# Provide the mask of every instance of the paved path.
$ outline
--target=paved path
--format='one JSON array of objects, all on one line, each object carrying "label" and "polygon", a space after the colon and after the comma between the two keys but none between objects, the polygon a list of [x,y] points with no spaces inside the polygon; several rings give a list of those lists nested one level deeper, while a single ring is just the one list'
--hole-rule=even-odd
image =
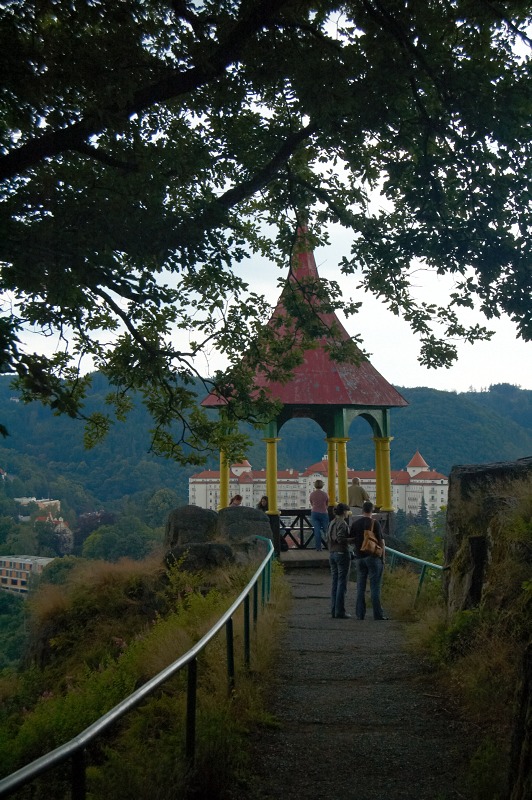
[{"label": "paved path", "polygon": [[[300,569],[286,573],[293,589],[294,603],[286,622],[271,708],[280,723],[279,729],[265,729],[255,738],[254,769],[257,779],[250,796],[257,800],[296,800],[448,800],[467,796],[459,784],[465,754],[471,742],[470,732],[446,709],[445,700],[423,672],[415,657],[406,653],[403,646],[403,625],[396,621],[332,620],[329,614],[329,573],[323,569]],[[354,584],[349,585],[348,610],[354,611]]]}]

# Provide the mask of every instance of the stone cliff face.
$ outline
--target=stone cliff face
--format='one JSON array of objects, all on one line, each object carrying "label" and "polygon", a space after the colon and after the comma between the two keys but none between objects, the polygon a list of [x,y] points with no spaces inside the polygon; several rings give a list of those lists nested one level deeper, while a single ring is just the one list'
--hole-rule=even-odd
[{"label": "stone cliff face", "polygon": [[[516,709],[509,783],[511,800],[529,800],[532,796],[532,765],[531,750],[532,622],[530,618],[530,604],[521,602],[526,583],[532,581],[532,457],[510,462],[454,467],[450,473],[446,533],[444,587],[449,620],[455,612],[479,607],[495,613],[515,614],[520,635],[516,643],[516,658],[522,658],[522,668],[516,692]],[[528,618],[523,620],[523,609],[528,610]]]},{"label": "stone cliff face", "polygon": [[[485,598],[486,587],[489,583],[489,564],[508,559],[529,567],[532,563],[530,544],[515,537],[504,535],[504,527],[523,499],[532,496],[532,457],[512,462],[501,462],[483,465],[457,466],[452,469],[449,484],[446,537],[444,554],[446,566],[445,589],[449,613],[478,606]],[[530,577],[530,570],[524,576]]]}]

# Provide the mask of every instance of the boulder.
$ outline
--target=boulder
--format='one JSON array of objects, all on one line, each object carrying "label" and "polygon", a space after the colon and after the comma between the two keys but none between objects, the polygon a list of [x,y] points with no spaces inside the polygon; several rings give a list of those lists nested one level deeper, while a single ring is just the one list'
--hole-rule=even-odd
[{"label": "boulder", "polygon": [[180,563],[181,569],[192,572],[202,571],[226,565],[235,563],[236,558],[232,548],[226,544],[215,542],[191,542],[185,545],[177,545],[169,550],[166,554],[165,559],[167,566],[171,566],[177,562]]},{"label": "boulder", "polygon": [[271,540],[271,530],[268,516],[262,511],[254,508],[243,506],[229,507],[219,510],[218,515],[217,534],[219,539],[233,543],[243,542],[259,535]]},{"label": "boulder", "polygon": [[212,541],[217,537],[217,522],[218,516],[216,512],[193,505],[185,505],[171,511],[167,521],[164,542],[165,549],[170,550],[177,546],[192,543],[204,543]]},{"label": "boulder", "polygon": [[248,507],[235,507],[225,508],[217,512],[190,505],[175,508],[169,515],[164,538],[165,560],[168,565],[180,562],[184,570],[197,571],[221,566],[232,563],[245,564],[260,560],[266,552],[266,544],[263,539],[271,539],[271,530],[268,516],[262,511]]}]

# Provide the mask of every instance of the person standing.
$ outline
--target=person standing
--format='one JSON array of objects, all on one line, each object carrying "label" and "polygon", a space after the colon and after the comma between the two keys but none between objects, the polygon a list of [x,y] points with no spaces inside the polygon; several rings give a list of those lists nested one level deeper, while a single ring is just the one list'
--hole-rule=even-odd
[{"label": "person standing", "polygon": [[345,598],[351,558],[348,546],[350,541],[349,532],[346,516],[350,509],[346,504],[340,503],[333,509],[335,517],[329,524],[327,536],[327,542],[329,550],[329,561],[332,581],[331,586],[331,614],[332,618],[344,619],[351,618],[351,614],[347,613],[345,609]]},{"label": "person standing", "polygon": [[362,507],[364,502],[370,500],[368,493],[360,484],[360,480],[358,477],[354,477],[348,491],[348,501],[353,515],[362,515]]},{"label": "person standing", "polygon": [[[371,519],[374,508],[372,501],[364,501],[362,508],[362,515],[351,524],[349,535],[354,541],[355,560],[357,579],[356,606],[356,619],[364,620],[366,612],[366,587],[368,576],[370,584],[370,593],[374,620],[385,620],[389,618],[384,615],[381,603],[380,595],[384,563],[384,551],[385,545],[380,525],[378,521]],[[364,531],[368,530],[373,526],[374,537],[382,549],[382,555],[368,555],[360,549],[364,540]]]},{"label": "person standing", "polygon": [[262,496],[259,502],[256,507],[258,510],[262,510],[265,514],[268,510],[268,497],[266,496]]},{"label": "person standing", "polygon": [[322,533],[326,537],[329,523],[328,505],[329,501],[327,493],[323,491],[324,482],[317,479],[314,483],[314,490],[310,495],[309,499],[311,508],[311,522],[313,529],[316,552],[322,550]]}]

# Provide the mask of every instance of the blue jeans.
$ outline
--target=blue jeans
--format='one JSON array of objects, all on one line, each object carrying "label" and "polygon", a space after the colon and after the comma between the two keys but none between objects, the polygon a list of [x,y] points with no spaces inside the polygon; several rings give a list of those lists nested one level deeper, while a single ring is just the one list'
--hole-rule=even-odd
[{"label": "blue jeans", "polygon": [[317,512],[311,511],[311,522],[313,529],[316,552],[322,550],[322,538],[321,534],[323,531],[324,538],[326,538],[329,522],[329,515],[325,512]]},{"label": "blue jeans", "polygon": [[356,606],[356,617],[359,619],[364,619],[366,611],[366,601],[365,599],[367,579],[369,575],[370,587],[370,593],[373,610],[373,615],[374,619],[379,619],[383,618],[383,611],[380,599],[380,594],[383,570],[383,563],[381,559],[373,556],[368,556],[356,559],[357,583]]},{"label": "blue jeans", "polygon": [[345,613],[345,598],[350,567],[350,554],[341,552],[330,552],[329,559],[332,580],[331,591],[331,613],[333,617],[342,617]]}]

